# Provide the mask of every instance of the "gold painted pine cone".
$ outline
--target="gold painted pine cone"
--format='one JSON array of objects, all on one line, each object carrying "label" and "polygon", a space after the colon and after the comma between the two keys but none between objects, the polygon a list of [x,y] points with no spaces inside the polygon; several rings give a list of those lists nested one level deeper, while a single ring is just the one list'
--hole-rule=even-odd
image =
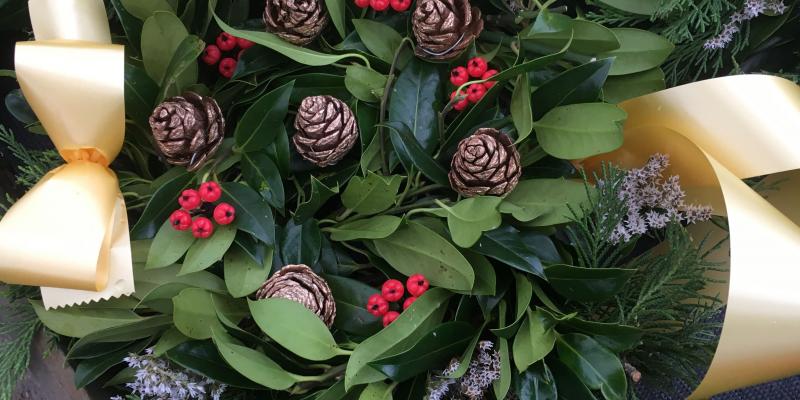
[{"label": "gold painted pine cone", "polygon": [[298,302],[313,312],[330,328],[334,321],[336,314],[336,305],[330,288],[327,283],[310,268],[303,264],[291,264],[285,266],[266,281],[256,293],[256,298],[260,300],[271,298],[283,298]]},{"label": "gold painted pine cone", "polygon": [[294,124],[296,131],[293,137],[293,142],[299,154],[305,159],[323,167],[335,164],[345,156],[353,147],[359,135],[357,124],[352,111],[345,103],[338,99],[330,96],[312,96],[304,98],[299,107]]},{"label": "gold painted pine cone", "polygon": [[213,98],[200,95],[193,92],[187,92],[182,95],[168,98],[156,107],[149,118],[149,123],[158,148],[168,163],[180,166],[186,166],[189,171],[195,171],[216,152],[223,140],[225,126],[223,116],[219,106]]},{"label": "gold painted pine cone", "polygon": [[461,141],[451,163],[451,169],[448,176],[453,189],[465,196],[470,197],[481,195],[494,195],[501,196],[512,191],[519,181],[521,175],[520,158],[519,153],[508,136],[493,128],[480,128],[472,135]]},{"label": "gold painted pine cone", "polygon": [[274,33],[283,39],[298,46],[302,46],[311,42],[320,34],[327,24],[328,20],[328,14],[322,3],[322,0],[266,0],[263,18],[267,31]]},{"label": "gold painted pine cone", "polygon": [[419,0],[412,17],[412,28],[417,41],[415,52],[419,57],[431,60],[446,61],[451,60],[459,56],[481,32],[483,28],[480,9],[472,7],[468,0]]}]

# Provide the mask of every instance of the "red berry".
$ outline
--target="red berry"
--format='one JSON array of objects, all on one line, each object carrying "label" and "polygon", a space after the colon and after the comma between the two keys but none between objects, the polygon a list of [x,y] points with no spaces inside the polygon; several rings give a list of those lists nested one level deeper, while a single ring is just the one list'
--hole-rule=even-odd
[{"label": "red berry", "polygon": [[[489,79],[494,76],[498,73],[498,71],[494,69],[490,69],[485,72],[481,77],[482,80],[486,80]],[[483,84],[487,90],[494,86],[497,82],[495,81],[488,81],[483,83]]]},{"label": "red berry", "polygon": [[242,49],[246,49],[253,46],[255,43],[247,39],[241,38],[236,38],[236,43],[238,47]]},{"label": "red berry", "polygon": [[413,297],[409,297],[404,301],[403,306],[403,310],[405,310],[410,307],[413,302],[417,300],[417,297],[411,296]]},{"label": "red berry", "polygon": [[187,230],[192,224],[192,219],[190,213],[186,211],[181,209],[175,211],[170,215],[169,220],[173,228],[180,231]]},{"label": "red berry", "polygon": [[229,204],[223,202],[216,206],[213,212],[213,217],[216,222],[221,225],[227,225],[231,223],[235,218],[235,208]]},{"label": "red berry", "polygon": [[221,32],[216,40],[216,44],[220,50],[225,51],[231,51],[236,47],[237,43],[237,39],[232,35],[226,32]]},{"label": "red berry", "polygon": [[208,218],[204,217],[196,217],[192,223],[192,233],[195,238],[207,238],[212,235],[214,230],[212,222]]},{"label": "red berry", "polygon": [[181,207],[186,210],[191,210],[195,209],[200,206],[202,202],[200,195],[197,190],[191,189],[187,189],[182,192],[178,199],[178,201]]},{"label": "red berry", "polygon": [[398,312],[394,311],[388,311],[383,317],[383,326],[386,327],[393,322],[398,318],[400,314]]},{"label": "red berry", "polygon": [[395,279],[391,279],[383,283],[381,292],[383,296],[387,301],[392,302],[399,301],[403,297],[404,291],[403,283]]},{"label": "red berry", "polygon": [[385,315],[389,310],[389,304],[387,300],[383,298],[381,294],[376,293],[369,297],[367,305],[367,309],[369,313],[377,317]]},{"label": "red berry", "polygon": [[486,92],[486,87],[482,84],[471,84],[467,89],[467,99],[472,103],[477,103],[483,97]]},{"label": "red berry", "polygon": [[354,0],[355,5],[360,8],[366,8],[370,6],[370,1],[368,0]]},{"label": "red berry", "polygon": [[389,8],[390,2],[389,0],[370,0],[370,6],[376,11],[383,11]]},{"label": "red berry", "polygon": [[210,65],[214,65],[220,60],[221,56],[221,50],[215,44],[209,44],[205,49],[201,57],[201,59],[205,64]]},{"label": "red berry", "polygon": [[428,280],[421,274],[414,274],[408,278],[407,283],[407,288],[409,293],[413,296],[418,297],[427,291],[430,285]]},{"label": "red berry", "polygon": [[474,78],[479,78],[488,70],[488,66],[485,60],[481,57],[474,57],[468,61],[467,65],[467,69],[470,76]]},{"label": "red berry", "polygon": [[228,79],[232,77],[236,69],[237,61],[233,58],[228,57],[221,60],[219,66],[219,74]]},{"label": "red berry", "polygon": [[390,0],[390,4],[393,9],[398,12],[402,12],[407,10],[410,6],[411,4],[411,0]]},{"label": "red berry", "polygon": [[[467,107],[469,103],[466,95],[463,91],[459,94],[463,97],[459,100],[453,104],[453,108],[458,111],[462,111],[463,110]],[[456,91],[453,91],[450,96],[450,99],[453,100],[456,96],[457,95]]]},{"label": "red berry", "polygon": [[222,193],[221,189],[218,183],[212,181],[201,183],[199,190],[199,194],[202,201],[207,202],[213,202],[217,201],[221,197]]},{"label": "red berry", "polygon": [[453,68],[450,73],[450,82],[457,87],[462,85],[469,81],[469,75],[467,69],[464,67],[458,66],[460,67]]}]

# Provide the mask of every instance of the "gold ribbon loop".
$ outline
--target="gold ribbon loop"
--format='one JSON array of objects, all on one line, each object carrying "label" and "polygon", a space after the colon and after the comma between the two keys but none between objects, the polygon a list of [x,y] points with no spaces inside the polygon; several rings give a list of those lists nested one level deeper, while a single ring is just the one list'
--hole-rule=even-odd
[{"label": "gold ribbon loop", "polygon": [[[800,87],[786,80],[769,76],[747,75],[714,79],[685,85],[627,101],[621,104],[629,116],[624,129],[625,141],[621,149],[583,161],[588,170],[597,169],[602,161],[611,161],[628,168],[643,164],[652,153],[670,154],[671,165],[667,173],[680,175],[689,202],[711,204],[718,215],[728,215],[730,241],[713,255],[730,267],[725,286],[710,289],[727,301],[725,320],[717,349],[707,374],[690,398],[706,398],[725,391],[800,373],[800,292],[797,288],[800,278],[797,256],[800,252],[800,213],[797,208],[800,195]],[[768,193],[766,200],[740,179],[780,172],[767,180],[784,179],[777,191]],[[724,238],[726,234],[709,222],[692,227],[696,237]]]},{"label": "gold ribbon loop", "polygon": [[105,299],[134,292],[127,218],[116,175],[107,167],[121,150],[124,139],[124,48],[111,43],[104,5],[101,0],[32,0],[28,3],[37,41],[17,43],[15,57],[17,78],[24,95],[67,164],[52,170],[7,212],[0,224],[0,282],[42,286],[44,305],[49,308]]}]

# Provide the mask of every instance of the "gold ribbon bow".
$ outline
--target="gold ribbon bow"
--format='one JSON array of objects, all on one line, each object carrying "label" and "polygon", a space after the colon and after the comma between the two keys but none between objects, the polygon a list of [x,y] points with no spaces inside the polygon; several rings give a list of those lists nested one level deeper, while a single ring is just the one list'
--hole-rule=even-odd
[{"label": "gold ribbon bow", "polygon": [[116,175],[107,167],[121,149],[124,139],[124,48],[112,44],[105,9],[101,0],[29,0],[29,8],[36,41],[18,43],[15,52],[16,74],[23,93],[66,163],[50,172],[8,211],[0,223],[0,282],[41,286],[44,305],[49,308],[83,303],[132,293],[134,288],[127,215]]},{"label": "gold ribbon bow", "polygon": [[[741,75],[703,81],[673,88],[630,100],[621,104],[628,114],[624,129],[624,145],[616,151],[585,160],[584,165],[589,171],[598,168],[601,161],[611,161],[626,168],[640,166],[653,153],[669,154],[671,163],[668,173],[678,175],[690,201],[713,206],[715,214],[728,216],[729,244],[713,255],[729,266],[727,284],[710,292],[727,298],[727,310],[719,344],[707,374],[690,398],[706,398],[725,391],[800,373],[800,227],[800,87],[787,80],[769,76]],[[778,190],[767,192],[766,200],[741,180],[769,174],[767,181],[778,185]],[[723,238],[728,234],[708,223],[693,227],[694,236]]]}]

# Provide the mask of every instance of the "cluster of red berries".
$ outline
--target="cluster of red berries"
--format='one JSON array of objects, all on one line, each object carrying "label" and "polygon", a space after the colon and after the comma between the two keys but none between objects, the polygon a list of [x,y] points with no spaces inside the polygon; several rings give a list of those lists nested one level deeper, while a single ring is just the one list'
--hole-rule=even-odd
[{"label": "cluster of red berries", "polygon": [[215,182],[205,182],[197,189],[187,189],[182,192],[178,199],[181,208],[173,212],[168,220],[174,229],[181,231],[191,228],[194,237],[203,239],[212,236],[215,227],[212,222],[206,215],[211,215],[216,223],[220,225],[227,225],[235,220],[235,208],[231,205],[224,202],[214,205],[213,203],[219,200],[222,194],[220,186]]},{"label": "cluster of red berries", "polygon": [[365,8],[370,7],[374,10],[379,12],[387,10],[391,6],[392,9],[398,12],[403,12],[409,9],[410,5],[411,7],[412,0],[354,0],[355,5],[360,8]]},{"label": "cluster of red berries", "polygon": [[[220,75],[226,78],[231,78],[236,70],[237,62],[244,50],[254,45],[254,43],[246,39],[236,37],[226,32],[221,32],[216,39],[216,44],[209,44],[205,49],[201,56],[201,60],[206,64],[210,66],[218,65],[218,71]],[[230,56],[223,57],[223,52],[233,52],[239,49],[235,58]]]},{"label": "cluster of red berries", "polygon": [[[490,69],[485,59],[481,57],[475,57],[469,60],[466,67],[459,66],[451,70],[450,77],[450,82],[457,87],[467,83],[471,78],[483,80],[487,80],[499,72],[494,69]],[[468,86],[465,92],[457,93],[457,90],[452,92],[450,96],[451,101],[459,95],[459,99],[454,103],[453,108],[458,111],[464,110],[470,103],[477,103],[485,94],[488,90],[496,84],[495,80],[482,83],[476,83]]]},{"label": "cluster of red berries", "polygon": [[427,279],[421,274],[415,274],[408,277],[405,288],[400,280],[391,279],[384,282],[381,289],[381,292],[370,296],[366,307],[369,313],[378,317],[382,317],[383,326],[385,327],[392,323],[400,315],[398,311],[390,310],[392,303],[398,303],[404,296],[406,289],[409,295],[402,303],[402,310],[407,309],[420,296],[428,289],[430,285]]}]

